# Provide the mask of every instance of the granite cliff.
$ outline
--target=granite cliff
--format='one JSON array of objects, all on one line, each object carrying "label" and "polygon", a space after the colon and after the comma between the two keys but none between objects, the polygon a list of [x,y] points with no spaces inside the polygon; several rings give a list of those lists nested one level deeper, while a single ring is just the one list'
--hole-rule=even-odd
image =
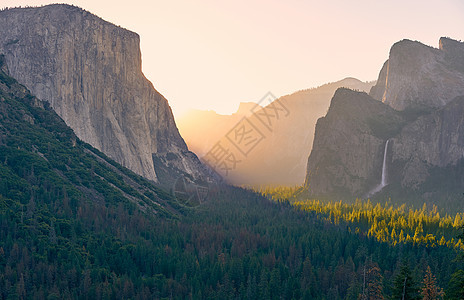
[{"label": "granite cliff", "polygon": [[11,75],[28,88],[39,98],[49,101],[52,107],[74,131],[79,138],[100,150],[124,166],[145,177],[156,182],[167,183],[174,177],[185,173],[194,178],[204,177],[207,173],[195,155],[189,151],[178,131],[170,108],[167,101],[144,76],[141,70],[140,38],[137,34],[107,22],[88,12],[74,6],[55,4],[37,8],[15,8],[0,12],[0,53],[4,54]]},{"label": "granite cliff", "polygon": [[394,45],[390,52],[390,57],[380,72],[377,85],[372,88],[369,95],[340,88],[335,94],[326,116],[318,120],[312,152],[309,158],[305,185],[312,196],[318,197],[322,196],[339,198],[370,197],[380,183],[383,170],[387,179],[387,185],[375,196],[394,197],[398,200],[413,199],[418,201],[447,199],[451,201],[460,201],[464,184],[464,50],[463,43],[446,38],[441,38],[439,50],[418,43],[405,40]]},{"label": "granite cliff", "polygon": [[389,58],[385,63],[379,75],[376,86],[371,89],[370,95],[374,98],[383,102],[398,110],[404,110],[408,108],[438,108],[448,103],[456,97],[464,94],[464,44],[448,38],[441,38],[439,42],[439,48],[433,48],[416,41],[403,40],[394,44],[391,48]]}]

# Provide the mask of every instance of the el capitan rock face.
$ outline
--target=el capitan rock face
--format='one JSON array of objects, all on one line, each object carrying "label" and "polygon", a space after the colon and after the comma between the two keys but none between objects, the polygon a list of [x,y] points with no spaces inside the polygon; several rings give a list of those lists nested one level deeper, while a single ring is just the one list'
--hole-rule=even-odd
[{"label": "el capitan rock face", "polygon": [[[440,40],[440,49],[434,49],[416,42],[402,41],[394,45],[390,53],[390,58],[380,72],[378,84],[371,89],[370,95],[340,88],[334,95],[327,115],[318,120],[312,152],[308,160],[308,166],[305,184],[311,196],[352,199],[359,197],[373,196],[371,192],[381,182],[384,154],[385,154],[387,185],[382,191],[384,196],[400,197],[406,195],[404,200],[412,199],[412,194],[420,201],[434,198],[438,200],[459,201],[464,183],[464,83],[463,79],[464,53],[463,43],[444,38]],[[385,150],[387,140],[389,147]]]},{"label": "el capitan rock face", "polygon": [[0,53],[4,54],[11,75],[27,87],[40,98],[48,100],[53,108],[74,131],[79,138],[95,147],[126,167],[143,176],[154,181],[160,181],[155,160],[161,169],[174,168],[180,173],[187,173],[195,178],[204,175],[204,168],[194,154],[189,151],[178,131],[167,101],[144,76],[141,70],[140,38],[137,34],[107,22],[94,15],[79,8],[67,5],[50,5],[38,8],[16,8],[0,12]]}]

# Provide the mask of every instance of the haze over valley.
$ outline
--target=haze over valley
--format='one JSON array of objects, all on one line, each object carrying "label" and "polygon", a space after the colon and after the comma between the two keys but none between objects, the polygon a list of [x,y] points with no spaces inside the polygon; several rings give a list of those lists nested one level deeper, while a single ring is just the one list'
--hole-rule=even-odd
[{"label": "haze over valley", "polygon": [[[222,170],[218,170],[227,182],[239,185],[251,185],[255,186],[266,185],[302,185],[306,174],[307,159],[312,147],[316,121],[326,113],[335,90],[342,87],[368,92],[375,82],[362,82],[354,78],[345,78],[345,79],[318,87],[300,91],[281,97],[276,100],[282,107],[280,113],[274,110],[273,104],[261,103],[264,107],[259,106],[255,103],[241,103],[237,111],[231,115],[220,115],[212,111],[205,111],[193,110],[177,119],[177,125],[189,148],[201,158],[207,159],[208,152],[227,135],[242,118],[246,117],[259,127],[264,137],[248,155],[227,174]],[[256,117],[256,115],[268,116],[272,119],[270,128],[265,128]]]}]

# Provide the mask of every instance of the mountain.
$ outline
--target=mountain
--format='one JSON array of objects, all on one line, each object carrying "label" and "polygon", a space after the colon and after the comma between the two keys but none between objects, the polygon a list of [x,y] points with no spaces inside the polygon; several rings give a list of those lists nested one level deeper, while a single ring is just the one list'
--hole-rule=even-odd
[{"label": "mountain", "polygon": [[[294,185],[301,184],[304,180],[306,169],[307,158],[311,150],[314,134],[314,127],[316,120],[325,114],[329,106],[330,100],[337,88],[346,87],[357,90],[367,91],[373,86],[374,82],[362,82],[354,78],[346,78],[339,81],[323,85],[319,87],[300,91],[277,99],[271,97],[270,101],[275,100],[273,104],[266,100],[258,106],[254,103],[241,103],[237,112],[231,115],[220,115],[212,111],[206,111],[194,110],[177,120],[178,127],[190,149],[205,161],[208,157],[208,153],[217,143],[230,144],[225,137],[246,117],[261,133],[262,139],[246,156],[238,152],[234,146],[229,147],[240,161],[228,174],[220,170],[220,172],[227,181],[236,184],[242,184],[261,185],[265,184]],[[270,122],[266,127],[263,121]]]},{"label": "mountain", "polygon": [[404,110],[408,108],[426,107],[435,108],[441,107],[451,101],[456,97],[464,94],[464,44],[448,38],[440,38],[438,49],[427,46],[416,41],[403,40],[393,45],[390,51],[389,59],[385,63],[379,75],[376,86],[372,88],[371,93],[372,97],[385,103],[397,110]]},{"label": "mountain", "polygon": [[[464,182],[464,95],[464,85],[459,83],[464,73],[458,64],[452,63],[464,56],[463,43],[443,38],[440,41],[440,49],[434,49],[416,42],[402,41],[394,45],[390,53],[390,58],[380,72],[378,83],[371,90],[370,95],[340,88],[335,94],[326,116],[318,120],[313,148],[309,157],[305,185],[310,195],[343,199],[359,197],[390,198],[399,202],[403,201],[419,203],[435,201],[434,203],[446,203],[451,207],[463,208],[462,197]],[[383,93],[382,99],[378,96]]]},{"label": "mountain", "polygon": [[137,34],[107,22],[88,12],[74,6],[55,4],[37,8],[14,8],[0,12],[0,53],[4,54],[11,75],[40,99],[46,99],[57,113],[74,131],[78,137],[126,167],[150,180],[168,185],[179,176],[184,175],[197,179],[208,177],[208,172],[193,153],[189,151],[178,131],[170,108],[167,101],[144,76],[141,70],[140,38]]}]

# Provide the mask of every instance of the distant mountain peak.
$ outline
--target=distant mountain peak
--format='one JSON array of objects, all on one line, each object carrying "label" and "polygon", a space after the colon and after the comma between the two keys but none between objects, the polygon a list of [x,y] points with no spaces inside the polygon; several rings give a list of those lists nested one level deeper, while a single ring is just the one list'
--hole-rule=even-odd
[{"label": "distant mountain peak", "polygon": [[361,83],[362,81],[356,78],[352,77],[347,77],[339,81],[342,82],[350,82]]}]

